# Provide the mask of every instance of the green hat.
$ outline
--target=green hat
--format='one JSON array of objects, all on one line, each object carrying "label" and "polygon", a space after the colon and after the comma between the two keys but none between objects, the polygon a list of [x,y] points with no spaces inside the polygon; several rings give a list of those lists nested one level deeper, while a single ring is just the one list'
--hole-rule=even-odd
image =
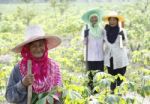
[{"label": "green hat", "polygon": [[89,19],[92,14],[96,14],[98,16],[98,20],[101,21],[102,17],[102,11],[99,9],[92,9],[90,10],[89,10],[83,14],[82,18],[81,16],[82,20],[86,23],[89,23]]}]

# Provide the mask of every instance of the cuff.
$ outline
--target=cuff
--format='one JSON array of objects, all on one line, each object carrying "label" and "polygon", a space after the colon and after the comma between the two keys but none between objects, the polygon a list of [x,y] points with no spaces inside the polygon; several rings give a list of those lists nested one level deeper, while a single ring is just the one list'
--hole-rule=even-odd
[{"label": "cuff", "polygon": [[16,88],[17,88],[19,92],[27,92],[27,87],[25,87],[22,83],[22,81],[19,81],[16,86]]}]

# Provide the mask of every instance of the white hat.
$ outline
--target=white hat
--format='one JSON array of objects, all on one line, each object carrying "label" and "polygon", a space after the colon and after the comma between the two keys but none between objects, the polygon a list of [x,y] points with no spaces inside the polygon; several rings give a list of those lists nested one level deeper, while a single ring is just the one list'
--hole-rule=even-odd
[{"label": "white hat", "polygon": [[51,49],[56,47],[61,43],[61,39],[59,37],[55,36],[45,36],[47,35],[41,27],[37,25],[31,25],[33,26],[28,26],[25,32],[24,42],[21,43],[12,49],[12,51],[17,53],[21,52],[22,47],[27,44],[37,40],[44,39],[48,40],[47,41],[47,45],[48,49]]}]

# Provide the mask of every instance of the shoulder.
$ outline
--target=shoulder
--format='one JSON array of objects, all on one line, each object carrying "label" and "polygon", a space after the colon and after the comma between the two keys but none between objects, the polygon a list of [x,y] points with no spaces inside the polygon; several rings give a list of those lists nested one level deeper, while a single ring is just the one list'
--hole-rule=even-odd
[{"label": "shoulder", "polygon": [[126,29],[125,29],[121,27],[120,26],[120,31],[124,31],[122,32],[126,33]]},{"label": "shoulder", "polygon": [[104,29],[106,31],[110,28],[109,24],[105,24]]},{"label": "shoulder", "polygon": [[58,68],[58,70],[60,66],[59,63],[50,58],[49,59],[49,63],[52,68]]},{"label": "shoulder", "polygon": [[102,33],[105,34],[106,32],[105,28],[102,28]]},{"label": "shoulder", "polygon": [[88,28],[90,27],[86,24],[85,23],[82,27],[82,30],[86,30],[84,29]]},{"label": "shoulder", "polygon": [[106,31],[104,27],[101,28],[101,33],[104,38],[106,34]]},{"label": "shoulder", "polygon": [[127,35],[127,32],[125,28],[120,27],[120,28],[119,32],[123,32],[124,35]]},{"label": "shoulder", "polygon": [[13,80],[17,82],[21,79],[20,69],[19,68],[19,64],[16,64],[13,69],[10,76],[10,80]]},{"label": "shoulder", "polygon": [[18,74],[20,72],[19,69],[19,63],[17,63],[14,67],[12,71],[14,72],[12,73]]},{"label": "shoulder", "polygon": [[60,66],[57,62],[50,58],[49,59],[50,69],[54,76],[55,75],[59,75],[60,73]]}]

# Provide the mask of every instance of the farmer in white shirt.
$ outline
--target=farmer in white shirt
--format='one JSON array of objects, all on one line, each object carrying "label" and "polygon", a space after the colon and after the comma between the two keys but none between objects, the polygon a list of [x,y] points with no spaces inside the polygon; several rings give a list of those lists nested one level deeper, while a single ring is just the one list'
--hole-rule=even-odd
[{"label": "farmer in white shirt", "polygon": [[84,57],[86,60],[87,70],[90,71],[89,76],[89,80],[90,80],[88,84],[88,85],[92,91],[93,87],[93,78],[94,74],[92,74],[91,70],[105,71],[104,70],[104,54],[103,50],[104,36],[105,33],[104,30],[101,25],[102,16],[102,12],[98,9],[92,9],[83,14],[82,19],[84,21],[85,25],[82,30],[82,37],[84,37],[83,40],[86,47],[86,51],[84,56],[86,57]]},{"label": "farmer in white shirt", "polygon": [[[105,25],[106,35],[105,34],[104,38],[106,44],[105,45],[105,54],[104,63],[107,67],[108,69],[108,73],[115,76],[115,75],[119,74],[124,75],[126,71],[126,68],[129,63],[128,61],[126,45],[127,43],[127,35],[125,30],[119,26],[119,22],[125,21],[123,17],[118,15],[117,13],[113,11],[114,12],[110,12],[109,15],[104,17],[103,19],[109,23]],[[111,84],[111,88],[113,94],[115,87],[116,89],[116,85],[119,87],[122,82],[122,80],[118,77],[113,84],[112,82]]]}]

